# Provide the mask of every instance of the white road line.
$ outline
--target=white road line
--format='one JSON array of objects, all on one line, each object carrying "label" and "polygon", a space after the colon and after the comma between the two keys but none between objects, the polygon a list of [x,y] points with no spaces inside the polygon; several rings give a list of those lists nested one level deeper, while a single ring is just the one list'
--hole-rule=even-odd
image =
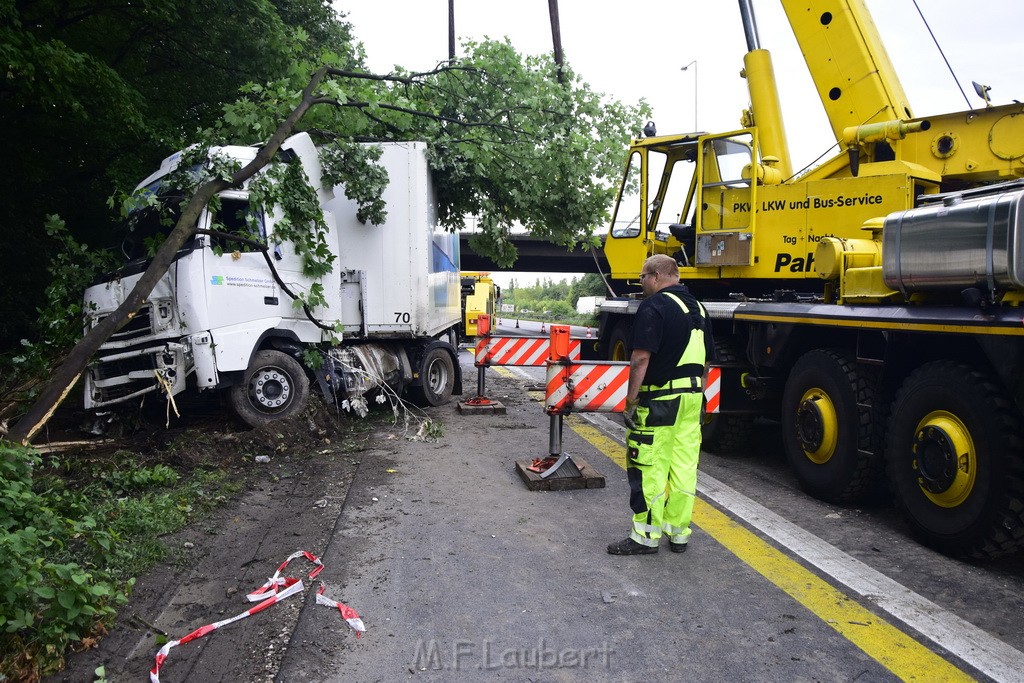
[{"label": "white road line", "polygon": [[[918,632],[931,641],[996,681],[1024,681],[1024,654],[969,622],[939,606],[743,495],[702,471],[698,479],[698,492],[729,512],[733,516],[761,532],[776,543]],[[623,427],[603,414],[581,413],[581,417],[592,423],[613,440],[624,444]]]}]

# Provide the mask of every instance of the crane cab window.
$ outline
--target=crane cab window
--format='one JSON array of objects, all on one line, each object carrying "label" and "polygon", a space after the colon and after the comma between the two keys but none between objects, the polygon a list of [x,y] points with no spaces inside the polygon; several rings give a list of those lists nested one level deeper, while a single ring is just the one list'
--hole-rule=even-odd
[{"label": "crane cab window", "polygon": [[651,150],[648,160],[649,175],[650,209],[648,220],[648,229],[654,231],[656,240],[667,240],[673,231],[673,227],[687,222],[687,209],[690,197],[692,181],[694,175],[695,145],[690,145],[689,150],[675,146],[667,153]]},{"label": "crane cab window", "polygon": [[750,171],[753,160],[751,134],[743,134],[703,140],[700,169],[701,179],[701,230],[742,229],[749,226],[753,198]]},{"label": "crane cab window", "polygon": [[687,211],[693,191],[694,163],[697,157],[696,137],[633,150],[630,156],[617,204],[611,232],[612,238],[634,238],[644,234],[646,238],[665,241],[669,239],[673,226],[692,218],[692,211]]},{"label": "crane cab window", "polygon": [[634,151],[629,157],[622,185],[620,189],[612,224],[611,234],[612,238],[634,238],[640,235],[641,229],[641,219],[643,214],[642,200],[639,196],[641,189],[642,157],[640,151]]}]

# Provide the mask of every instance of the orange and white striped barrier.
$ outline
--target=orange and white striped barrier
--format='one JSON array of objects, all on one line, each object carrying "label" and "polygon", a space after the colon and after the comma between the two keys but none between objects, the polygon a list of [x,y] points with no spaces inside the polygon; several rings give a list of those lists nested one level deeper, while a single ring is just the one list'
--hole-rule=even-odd
[{"label": "orange and white striped barrier", "polygon": [[622,412],[625,407],[630,364],[626,362],[581,361],[564,364],[554,362],[548,363],[545,409],[549,414],[564,414],[572,412]]},{"label": "orange and white striped barrier", "polygon": [[721,367],[710,366],[708,370],[707,385],[704,392],[706,403],[705,412],[709,414],[720,412],[721,387]]},{"label": "orange and white striped barrier", "polygon": [[[311,581],[325,568],[322,562],[314,555],[306,551],[298,551],[289,556],[284,562],[279,565],[275,574],[260,587],[246,596],[247,601],[260,603],[233,617],[202,626],[180,639],[169,641],[161,647],[156,656],[154,666],[150,672],[151,683],[159,683],[159,673],[168,656],[171,649],[202,637],[220,628],[253,615],[285,599],[303,591],[305,587],[301,579],[290,577],[281,577],[281,573],[292,560],[303,557],[315,565],[306,578]],[[366,629],[357,612],[346,605],[321,596],[324,591],[323,585],[317,595],[317,603],[337,608],[349,626],[355,630],[358,638]]]},{"label": "orange and white striped barrier", "polygon": [[[479,335],[475,351],[475,365],[478,369],[478,391],[475,397],[464,402],[468,406],[489,406],[498,404],[485,396],[485,367],[494,366],[543,367],[551,355],[551,337],[491,337],[491,317],[482,313],[478,318],[478,331]],[[581,357],[581,340],[569,338],[566,354],[577,360]],[[552,326],[552,331],[556,327],[563,327],[568,330],[568,326]]]},{"label": "orange and white striped barrier", "polygon": [[547,362],[547,376],[545,410],[549,416],[549,455],[545,458],[536,458],[529,469],[540,474],[541,479],[548,478],[564,467],[569,472],[568,477],[583,477],[582,473],[569,454],[562,451],[562,424],[563,416],[572,412],[621,412],[625,406],[630,364],[626,362],[579,361],[579,355],[573,356],[572,342],[579,342],[570,338],[568,326],[552,325],[551,330],[549,356]]},{"label": "orange and white striped barrier", "polygon": [[[549,337],[481,337],[478,342],[476,349],[475,366],[526,366],[541,367],[546,364],[550,353],[551,343]],[[579,359],[581,354],[581,342],[577,339],[571,339],[569,352],[570,358]]]}]

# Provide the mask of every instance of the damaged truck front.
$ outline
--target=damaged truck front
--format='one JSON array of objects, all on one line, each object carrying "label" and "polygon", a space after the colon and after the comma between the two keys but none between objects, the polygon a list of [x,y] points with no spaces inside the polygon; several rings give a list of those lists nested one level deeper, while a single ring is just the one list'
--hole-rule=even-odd
[{"label": "damaged truck front", "polygon": [[[304,274],[302,255],[293,242],[274,232],[280,218],[279,206],[262,213],[250,200],[248,186],[224,192],[200,217],[196,227],[201,231],[179,253],[142,308],[102,346],[85,377],[85,409],[100,410],[158,393],[172,397],[186,390],[222,390],[232,411],[253,427],[301,411],[312,386],[319,386],[331,400],[361,406],[372,391],[408,395],[421,404],[438,405],[463,392],[456,347],[460,310],[458,237],[440,228],[424,143],[382,143],[380,163],[390,178],[383,196],[388,216],[383,225],[366,224],[357,217],[357,203],[345,197],[344,187],[323,187],[318,151],[307,134],[299,132],[282,145],[283,153],[298,162],[317,194],[327,232],[323,239],[334,257],[332,271],[317,279]],[[84,297],[90,326],[116,310],[149,265],[148,247],[171,229],[181,196],[168,182],[183,157],[179,152],[164,160],[159,170],[138,186],[152,195],[150,206],[129,217],[130,233],[124,244],[127,261],[120,270],[87,289]],[[246,164],[255,157],[257,147],[230,146],[211,149],[209,154]],[[324,303],[311,308],[296,304],[295,295],[321,288]]]}]

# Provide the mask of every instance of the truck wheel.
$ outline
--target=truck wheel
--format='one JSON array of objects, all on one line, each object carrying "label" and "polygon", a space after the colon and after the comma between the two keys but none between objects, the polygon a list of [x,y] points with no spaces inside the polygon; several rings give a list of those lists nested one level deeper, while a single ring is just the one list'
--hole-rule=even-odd
[{"label": "truck wheel", "polygon": [[454,387],[455,372],[452,357],[444,348],[436,347],[425,353],[420,363],[419,376],[421,385],[410,387],[410,392],[415,402],[420,405],[431,406],[438,406],[446,403],[450,400]]},{"label": "truck wheel", "polygon": [[620,322],[615,325],[609,337],[608,360],[613,361],[630,361],[629,336],[628,323]]},{"label": "truck wheel", "polygon": [[[750,415],[716,414],[707,413],[703,418],[701,450],[719,455],[734,455],[744,452],[749,448],[752,438],[754,417]],[[719,364],[724,365],[736,363],[739,356],[731,339],[715,339],[715,349]]]},{"label": "truck wheel", "polygon": [[263,350],[256,353],[245,373],[243,382],[230,388],[228,396],[230,408],[244,422],[252,427],[259,427],[275,420],[296,414],[304,408],[309,394],[309,380],[301,365],[293,358],[285,353],[274,350]]},{"label": "truck wheel", "polygon": [[887,471],[897,504],[908,521],[915,536],[938,551],[955,556],[997,557],[1024,545],[1024,446],[1018,413],[997,382],[985,372],[949,361],[938,361],[924,365],[909,376],[894,400],[886,448]]},{"label": "truck wheel", "polygon": [[843,350],[819,350],[804,353],[790,372],[783,395],[782,410],[783,439],[788,459],[803,490],[816,498],[833,503],[849,502],[864,496],[880,478],[882,467],[881,454],[873,452],[871,413],[877,387],[874,373],[859,371],[851,356]]}]

